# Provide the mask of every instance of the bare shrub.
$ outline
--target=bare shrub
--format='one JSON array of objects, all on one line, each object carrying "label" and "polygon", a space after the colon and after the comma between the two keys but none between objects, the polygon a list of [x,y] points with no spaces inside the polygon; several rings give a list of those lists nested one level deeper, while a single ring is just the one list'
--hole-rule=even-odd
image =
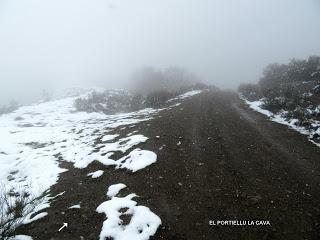
[{"label": "bare shrub", "polygon": [[15,235],[17,229],[23,222],[26,219],[27,215],[33,212],[37,204],[40,200],[40,198],[35,198],[25,191],[24,190],[14,191],[8,191],[4,185],[1,185],[0,190],[0,240],[7,240],[11,237]]}]

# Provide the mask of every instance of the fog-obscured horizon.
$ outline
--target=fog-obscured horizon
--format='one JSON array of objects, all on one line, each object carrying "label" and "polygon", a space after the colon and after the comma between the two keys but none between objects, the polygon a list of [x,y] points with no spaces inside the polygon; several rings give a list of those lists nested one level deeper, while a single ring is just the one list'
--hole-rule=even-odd
[{"label": "fog-obscured horizon", "polygon": [[286,63],[293,58],[306,58],[311,55],[320,55],[320,3],[316,0],[242,0],[163,0],[159,1],[141,0],[57,0],[53,1],[43,0],[20,1],[16,0],[0,0],[0,103],[11,99],[24,100],[36,95],[44,89],[53,89],[76,86],[125,87],[131,85],[134,73],[139,69],[149,66],[162,70],[172,66],[182,68],[192,73],[204,82],[223,88],[235,89],[241,82],[257,82],[265,66],[274,62]]}]

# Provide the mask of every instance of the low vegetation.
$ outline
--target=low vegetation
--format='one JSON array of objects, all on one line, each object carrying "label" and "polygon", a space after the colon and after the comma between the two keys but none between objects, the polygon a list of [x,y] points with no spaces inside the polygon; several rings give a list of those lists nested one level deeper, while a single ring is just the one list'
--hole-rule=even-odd
[{"label": "low vegetation", "polygon": [[20,105],[15,101],[12,100],[9,104],[1,106],[0,107],[0,115],[12,112],[16,110]]},{"label": "low vegetation", "polygon": [[131,94],[126,91],[110,91],[98,92],[94,91],[86,97],[82,98],[77,98],[74,103],[75,106],[78,111],[93,112],[102,112],[106,114],[114,114],[120,112],[127,112],[132,110],[137,107],[141,104],[141,100],[139,96],[135,96]]},{"label": "low vegetation", "polygon": [[184,88],[178,91],[158,90],[149,93],[145,95],[137,94],[132,94],[126,91],[121,91],[107,90],[103,92],[98,92],[94,91],[85,97],[79,97],[74,101],[74,105],[77,111],[92,112],[101,112],[107,114],[113,114],[129,112],[135,111],[146,108],[158,108],[162,107],[166,105],[168,100],[186,92],[192,90],[199,90],[199,86],[193,86],[188,88]]},{"label": "low vegetation", "polygon": [[[244,84],[240,85],[238,90],[243,97],[250,101],[261,100],[264,108],[276,114],[280,114],[289,120],[295,119],[295,124],[312,130],[317,131],[319,127],[320,115],[320,57],[316,56],[312,56],[305,60],[299,60],[293,59],[287,64],[272,64],[266,67],[258,84]],[[318,134],[313,135],[314,140],[320,141],[320,138]]]},{"label": "low vegetation", "polygon": [[17,228],[21,225],[26,218],[28,214],[33,212],[39,200],[40,199],[34,197],[22,190],[17,192],[7,191],[3,185],[0,190],[0,240],[7,240],[16,235]]}]

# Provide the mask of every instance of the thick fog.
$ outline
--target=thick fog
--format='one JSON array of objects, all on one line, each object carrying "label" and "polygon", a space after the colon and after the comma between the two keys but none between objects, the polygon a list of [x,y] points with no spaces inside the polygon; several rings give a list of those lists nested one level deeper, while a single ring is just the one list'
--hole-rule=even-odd
[{"label": "thick fog", "polygon": [[257,81],[264,67],[271,62],[286,62],[292,58],[300,58],[320,54],[320,5],[318,0],[166,0],[93,0],[30,0],[26,1],[14,0],[0,0],[0,101],[7,99],[22,99],[27,95],[36,95],[43,89],[77,85],[95,86],[103,84],[112,87],[126,86],[132,73],[141,66],[153,66],[161,68],[172,66],[177,66],[185,68],[199,76],[204,81],[222,88],[234,88],[241,82],[252,82]]}]

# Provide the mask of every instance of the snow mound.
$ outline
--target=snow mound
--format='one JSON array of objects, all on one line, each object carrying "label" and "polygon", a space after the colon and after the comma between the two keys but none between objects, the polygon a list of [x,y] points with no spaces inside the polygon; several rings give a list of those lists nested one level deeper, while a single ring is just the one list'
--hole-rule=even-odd
[{"label": "snow mound", "polygon": [[98,178],[103,175],[104,171],[103,170],[99,170],[88,174],[87,176],[91,176],[93,178]]},{"label": "snow mound", "polygon": [[131,170],[135,172],[144,168],[156,162],[157,158],[157,156],[154,152],[145,150],[137,149],[135,149],[132,151],[126,156],[116,161],[116,168],[125,168]]},{"label": "snow mound", "polygon": [[[99,213],[104,213],[107,218],[103,224],[102,230],[100,234],[100,240],[108,239],[110,238],[116,240],[146,240],[155,234],[158,228],[161,224],[161,219],[155,214],[147,207],[143,206],[137,206],[137,202],[132,199],[138,195],[132,193],[123,198],[114,196],[111,200],[106,201],[99,205],[96,211]],[[132,218],[128,221],[122,220]]]},{"label": "snow mound", "polygon": [[107,196],[111,198],[117,195],[122,189],[126,188],[126,185],[121,183],[117,184],[115,184],[110,186],[108,189]]}]

